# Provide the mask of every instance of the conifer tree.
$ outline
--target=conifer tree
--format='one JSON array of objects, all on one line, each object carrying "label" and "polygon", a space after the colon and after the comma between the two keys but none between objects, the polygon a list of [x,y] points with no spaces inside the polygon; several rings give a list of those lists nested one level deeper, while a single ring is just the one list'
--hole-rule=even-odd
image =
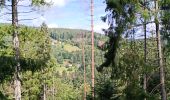
[{"label": "conifer tree", "polygon": [[[20,72],[21,68],[20,64],[21,66],[20,61],[20,44],[18,34],[19,34],[18,30],[19,26],[18,21],[19,21],[18,16],[18,4],[19,0],[12,0],[10,1],[11,3],[12,12],[11,10],[12,17],[12,21],[13,31],[12,37],[13,35],[13,42],[15,57],[14,55],[15,61],[15,66],[14,64],[15,69],[14,78],[14,93],[15,97],[14,95],[15,100],[21,100],[21,83]],[[40,4],[44,5],[45,3],[45,1],[44,0],[38,1],[40,0],[32,0],[32,5],[42,5]],[[6,6],[6,0],[1,0],[0,3],[1,6]]]}]

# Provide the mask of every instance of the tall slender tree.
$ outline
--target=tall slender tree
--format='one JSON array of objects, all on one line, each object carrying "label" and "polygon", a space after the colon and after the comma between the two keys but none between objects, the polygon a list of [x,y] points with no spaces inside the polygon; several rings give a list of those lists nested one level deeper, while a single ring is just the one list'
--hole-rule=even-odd
[{"label": "tall slender tree", "polygon": [[[11,11],[12,15],[12,23],[13,29],[12,33],[13,39],[13,46],[14,52],[15,56],[14,54],[15,61],[14,70],[15,68],[14,75],[14,96],[15,100],[21,100],[21,84],[19,72],[21,68],[20,69],[20,64],[19,60],[20,58],[19,45],[18,30],[18,20],[17,5],[17,0],[11,0],[11,4],[12,12]],[[6,2],[6,0],[1,0],[0,3],[1,6],[5,6]]]},{"label": "tall slender tree", "polygon": [[159,7],[159,3],[158,2],[160,1],[156,0],[155,1],[155,12],[156,10],[155,16],[155,20],[156,32],[157,44],[158,58],[159,62],[160,76],[161,91],[161,96],[162,100],[167,100],[165,86],[165,75],[163,61],[162,48],[161,43],[160,28],[160,24],[159,26],[160,23],[158,15],[159,17],[159,11],[160,11]]},{"label": "tall slender tree", "polygon": [[[48,32],[48,28],[45,22],[43,22],[41,26],[41,28],[40,32],[44,33],[43,34],[42,38],[43,42],[42,40],[43,44],[39,47],[44,47],[40,49],[43,49],[41,51],[43,55],[43,58],[47,58],[43,60],[47,60],[48,62],[50,55],[49,51],[50,53],[50,40],[49,36],[50,36]],[[42,69],[43,82],[42,80],[43,86],[42,84],[43,88],[43,100],[46,100],[47,98],[47,94],[46,96],[47,92],[46,94],[47,90],[46,79],[46,75],[44,75],[45,71],[42,67],[41,71]],[[44,66],[43,64],[42,66]]]},{"label": "tall slender tree", "polygon": [[19,76],[20,72],[20,68],[21,70],[20,64],[20,60],[19,62],[20,57],[19,44],[18,29],[18,7],[17,9],[18,0],[12,0],[12,18],[13,34],[13,41],[15,56],[15,64],[16,62],[15,66],[14,81],[14,89],[15,99],[17,100],[21,100],[21,83],[20,74]]},{"label": "tall slender tree", "polygon": [[[147,77],[146,70],[147,56],[147,41],[146,34],[147,36],[146,31],[146,18],[144,18],[144,27],[143,25],[144,31],[144,58],[145,66],[144,70],[145,68],[144,72],[145,70],[144,74],[143,78],[144,76],[143,83],[143,88],[146,94],[147,88]],[[144,0],[144,10],[146,10],[146,0]]]},{"label": "tall slender tree", "polygon": [[94,58],[94,28],[93,30],[94,26],[94,20],[93,22],[94,11],[94,0],[91,0],[91,73],[92,87],[92,99],[94,100],[95,96],[95,92],[94,89],[95,91],[94,86],[94,82],[95,84],[94,79],[95,75],[94,77],[94,72],[95,68],[93,67],[95,67]]},{"label": "tall slender tree", "polygon": [[102,67],[107,67],[111,66],[113,69],[116,65],[115,58],[116,57],[117,49],[119,46],[119,41],[120,41],[123,34],[129,29],[129,25],[132,25],[132,22],[133,24],[136,18],[135,15],[137,12],[138,8],[135,6],[139,6],[139,1],[129,0],[105,0],[106,2],[106,11],[109,13],[104,17],[101,19],[105,22],[108,22],[110,26],[109,29],[105,30],[106,34],[109,38],[109,40],[106,45],[106,48],[107,52],[105,53],[105,57],[106,59],[104,63],[98,68],[98,71],[100,71],[104,68]]},{"label": "tall slender tree", "polygon": [[[21,2],[18,0],[11,0],[11,4],[12,12],[11,11],[12,16],[12,20],[13,32],[12,37],[13,35],[13,45],[14,51],[15,57],[14,55],[15,61],[15,63],[14,68],[15,66],[14,70],[15,68],[14,75],[14,96],[15,100],[21,100],[21,82],[20,73],[21,69],[20,62],[20,51],[19,47],[20,49],[19,45],[20,47],[19,36],[18,38],[19,33],[18,29],[19,27],[18,20],[19,22],[18,15],[18,2]],[[44,0],[38,1],[40,0],[32,0],[32,5],[37,5],[41,4],[44,5],[45,3],[45,1]],[[1,0],[0,3],[1,6],[6,6],[6,0]]]}]

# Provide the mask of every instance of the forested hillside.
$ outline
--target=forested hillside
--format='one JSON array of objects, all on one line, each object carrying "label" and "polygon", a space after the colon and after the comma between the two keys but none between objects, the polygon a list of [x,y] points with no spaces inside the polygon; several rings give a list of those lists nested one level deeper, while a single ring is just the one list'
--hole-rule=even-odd
[{"label": "forested hillside", "polygon": [[[82,38],[84,38],[85,43],[85,54],[86,76],[86,85],[88,98],[91,98],[90,93],[90,85],[91,81],[90,79],[91,75],[90,60],[91,62],[90,36],[89,31],[84,30],[60,29],[48,29],[46,25],[42,24],[41,28],[34,28],[25,26],[21,26],[20,31],[19,40],[20,38],[21,60],[20,58],[22,69],[21,68],[22,78],[22,95],[25,100],[37,100],[42,98],[45,96],[49,100],[54,98],[57,100],[71,100],[69,99],[78,100],[83,99],[84,84],[83,79],[82,51]],[[102,73],[95,72],[96,76],[96,89],[95,87],[96,94],[96,98],[102,98],[108,100],[112,98],[120,98],[124,99],[128,96],[128,98],[137,98],[134,100],[137,100],[143,97],[147,97],[138,83],[140,83],[142,77],[140,77],[144,70],[142,66],[144,66],[144,54],[143,50],[144,40],[132,38],[122,38],[120,43],[118,57],[116,62],[119,62],[115,65],[118,66],[113,70],[105,68]],[[11,26],[8,24],[3,24],[0,26],[1,38],[1,69],[0,67],[1,75],[1,86],[0,88],[1,92],[1,96],[4,100],[13,98],[13,86],[12,75],[14,72],[12,65],[13,63],[13,55],[11,39]],[[149,87],[148,90],[151,94],[147,96],[152,100],[158,98],[159,90],[156,88],[159,83],[157,64],[156,42],[154,37],[150,37],[147,41],[147,47],[153,47],[149,49],[148,53],[147,64],[148,68],[146,69],[148,73],[151,73],[148,82]],[[104,51],[107,46],[103,44],[107,41],[107,37],[104,35],[95,32],[95,67],[100,71],[100,65],[105,61],[104,56]],[[165,63],[167,67],[167,73],[169,70],[169,59],[168,61],[169,56],[165,53]],[[119,81],[110,80],[110,77]],[[163,49],[166,51],[169,49],[167,47]],[[169,79],[169,74],[167,74],[167,79]],[[83,37],[82,33],[84,33],[84,37]],[[167,84],[167,90],[169,87]],[[169,84],[169,81],[166,82]]]},{"label": "forested hillside", "polygon": [[[170,17],[170,0],[103,0],[102,5],[100,0],[85,0],[87,1],[76,0],[0,0],[0,73],[0,100],[170,100]],[[51,27],[78,27],[81,29],[55,28]],[[94,32],[99,30],[105,34],[96,33]],[[83,14],[83,9],[89,10],[90,14],[84,11]],[[65,17],[69,15],[69,19]],[[36,18],[39,14],[40,16]]]},{"label": "forested hillside", "polygon": [[[91,61],[90,57],[91,53],[90,44],[90,35],[89,31],[84,30],[68,29],[48,29],[46,25],[42,24],[41,28],[36,28],[21,26],[20,31],[19,37],[20,41],[21,59],[20,58],[22,69],[21,68],[22,75],[21,79],[22,79],[23,98],[26,100],[28,99],[35,100],[42,98],[44,90],[45,89],[47,99],[57,98],[57,100],[80,99],[83,97],[83,75],[82,54],[82,47],[81,49],[82,42],[82,38],[84,38],[86,42],[85,43],[85,55],[87,70],[87,77],[88,75],[87,82],[88,82],[87,86],[90,92],[90,61]],[[11,36],[11,32],[12,28],[9,24],[0,24],[1,42],[1,70],[0,68],[1,74],[1,94],[7,99],[13,99],[12,93],[13,95],[12,75],[14,72],[12,65],[13,61],[13,56]],[[107,37],[98,33],[95,33],[95,51],[96,67],[102,63],[103,58],[102,51],[98,49],[98,45],[102,40],[103,44]],[[82,37],[82,33],[85,33],[84,37]]]}]

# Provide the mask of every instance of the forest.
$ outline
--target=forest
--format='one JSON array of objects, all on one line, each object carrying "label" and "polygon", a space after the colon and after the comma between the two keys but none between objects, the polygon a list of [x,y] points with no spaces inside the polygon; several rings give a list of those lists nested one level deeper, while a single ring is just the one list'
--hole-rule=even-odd
[{"label": "forest", "polygon": [[[20,6],[25,7],[27,5],[19,5],[20,0],[0,0],[0,14],[10,14],[10,23],[0,22],[0,100],[79,100],[170,100],[170,0],[102,0],[105,6],[102,10],[106,12],[105,16],[100,16],[101,20],[109,25],[108,29],[102,28],[103,34],[94,31],[94,22],[95,18],[94,13],[95,9],[94,4],[94,0],[90,0],[90,6],[91,30],[63,28],[50,28],[45,21],[38,27],[21,24],[20,21],[25,19],[18,20],[20,12],[18,10]],[[30,0],[31,4],[32,5],[28,6],[38,10],[45,6],[49,6],[53,5],[45,0]],[[10,13],[4,13],[3,8],[9,8]],[[59,21],[63,19],[55,19]],[[29,11],[23,13],[30,13]]]}]

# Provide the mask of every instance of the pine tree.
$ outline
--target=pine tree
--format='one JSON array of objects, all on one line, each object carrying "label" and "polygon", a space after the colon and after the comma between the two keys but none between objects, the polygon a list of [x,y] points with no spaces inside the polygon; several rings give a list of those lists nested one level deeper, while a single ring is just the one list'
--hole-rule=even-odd
[{"label": "pine tree", "polygon": [[100,71],[105,67],[112,66],[113,68],[116,64],[115,60],[117,49],[119,46],[119,41],[120,41],[123,34],[126,33],[126,30],[129,29],[128,25],[132,25],[133,22],[134,24],[135,18],[136,20],[135,15],[138,10],[139,9],[135,6],[139,6],[139,1],[130,0],[106,0],[106,12],[112,12],[108,14],[104,17],[102,19],[104,22],[108,22],[110,26],[109,29],[105,30],[106,34],[109,38],[109,40],[106,45],[106,49],[107,51],[105,55],[106,61],[97,69]]},{"label": "pine tree", "polygon": [[12,25],[14,29],[13,30],[13,42],[15,55],[15,59],[16,63],[15,66],[14,81],[14,88],[15,100],[21,100],[21,86],[20,71],[21,67],[20,66],[20,60],[19,62],[20,57],[19,44],[18,29],[18,13],[17,2],[19,1],[15,0],[12,0]]},{"label": "pine tree", "polygon": [[[11,1],[12,13],[11,11],[12,15],[12,19],[13,33],[13,43],[15,55],[15,63],[14,68],[15,66],[14,81],[14,92],[15,92],[14,94],[15,100],[21,100],[21,83],[20,72],[21,68],[20,64],[21,66],[20,61],[20,44],[18,34],[19,34],[18,30],[19,26],[18,21],[19,21],[18,16],[18,4],[19,0],[13,0]],[[44,0],[38,1],[40,0],[32,0],[32,4],[35,5],[43,4],[44,6],[45,2]],[[7,0],[1,0],[0,3],[1,6],[6,6],[5,1]]]},{"label": "pine tree", "polygon": [[[165,80],[165,75],[164,68],[162,51],[160,31],[159,27],[160,27],[160,14],[162,17],[161,13],[160,8],[164,8],[168,9],[169,2],[165,0],[158,3],[158,1],[155,1],[155,8],[152,8],[153,2],[154,1],[146,0],[142,1],[126,0],[121,1],[123,0],[118,1],[114,0],[106,0],[106,6],[107,4],[106,11],[109,11],[110,13],[104,17],[103,16],[103,20],[108,22],[110,24],[110,28],[107,30],[105,30],[109,38],[108,44],[107,42],[106,45],[106,49],[107,51],[105,55],[106,61],[100,66],[98,70],[100,71],[105,67],[111,66],[113,70],[119,68],[115,66],[117,66],[119,62],[116,62],[117,53],[117,49],[122,36],[122,34],[126,33],[127,34],[132,27],[137,27],[143,25],[139,23],[136,23],[136,20],[140,20],[138,16],[141,16],[144,21],[143,23],[144,27],[145,44],[144,49],[144,53],[145,57],[144,58],[145,64],[144,73],[143,88],[146,94],[147,91],[146,90],[148,78],[147,79],[146,73],[148,73],[146,66],[148,67],[146,63],[146,56],[147,52],[146,47],[146,25],[149,23],[153,23],[152,21],[150,22],[146,22],[146,19],[150,17],[151,20],[154,16],[155,18],[154,22],[156,27],[156,29],[155,27],[157,38],[157,42],[158,50],[157,48],[158,53],[158,57],[160,72],[160,76],[161,94],[162,100],[166,100]],[[161,7],[161,2],[165,2],[163,3],[167,6]],[[136,15],[137,16],[135,19],[134,15]],[[113,73],[117,73],[116,70],[115,72],[111,72]]]}]

